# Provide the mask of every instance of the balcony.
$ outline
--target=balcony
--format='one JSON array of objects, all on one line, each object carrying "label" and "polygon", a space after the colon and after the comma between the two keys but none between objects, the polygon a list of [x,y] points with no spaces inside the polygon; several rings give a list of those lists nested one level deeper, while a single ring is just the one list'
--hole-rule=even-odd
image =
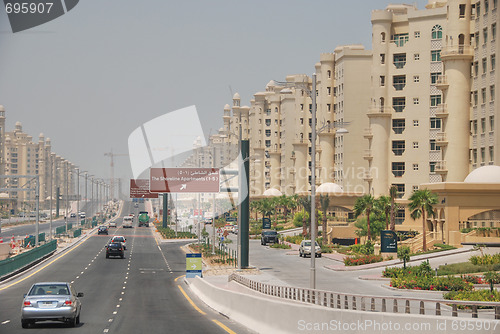
[{"label": "balcony", "polygon": [[447,79],[446,75],[439,75],[436,81],[436,87],[441,90],[443,90],[447,89],[449,85]]},{"label": "balcony", "polygon": [[367,182],[371,182],[373,181],[373,177],[371,173],[372,172],[364,172],[363,175],[363,180]]},{"label": "balcony", "polygon": [[439,104],[437,107],[435,115],[438,118],[445,118],[449,116],[447,106],[446,104]]},{"label": "balcony", "polygon": [[406,84],[404,83],[394,83],[393,86],[396,91],[400,91],[404,89]]},{"label": "balcony", "polygon": [[369,150],[364,150],[363,158],[366,160],[370,160],[369,161],[373,159],[373,155],[372,150],[371,150],[367,149]]},{"label": "balcony", "polygon": [[472,46],[466,45],[455,45],[457,46],[453,46],[443,47],[441,51],[441,60],[446,60],[442,58],[448,58],[448,59],[452,58],[461,59],[473,58],[474,54],[474,50]]},{"label": "balcony", "polygon": [[447,137],[445,132],[438,132],[436,135],[436,145],[440,146],[447,146],[448,144],[448,142]]},{"label": "balcony", "polygon": [[372,128],[365,128],[363,133],[363,137],[367,139],[373,138],[373,133],[371,129]]},{"label": "balcony", "polygon": [[435,173],[440,174],[447,174],[447,172],[446,161],[442,160],[443,161],[437,161],[435,167]]}]

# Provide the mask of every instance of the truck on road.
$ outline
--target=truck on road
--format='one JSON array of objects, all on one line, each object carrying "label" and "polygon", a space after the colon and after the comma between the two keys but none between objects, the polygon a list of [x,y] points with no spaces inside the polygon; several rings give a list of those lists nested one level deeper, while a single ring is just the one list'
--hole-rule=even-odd
[{"label": "truck on road", "polygon": [[149,227],[149,222],[150,216],[149,218],[148,212],[144,211],[140,211],[142,212],[139,212],[138,221],[139,221],[138,225],[139,227],[144,226]]}]

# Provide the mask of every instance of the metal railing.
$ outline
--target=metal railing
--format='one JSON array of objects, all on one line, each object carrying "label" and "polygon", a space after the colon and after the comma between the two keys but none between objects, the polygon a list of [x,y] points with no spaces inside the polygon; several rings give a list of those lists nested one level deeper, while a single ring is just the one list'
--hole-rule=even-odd
[{"label": "metal railing", "polygon": [[[472,318],[478,318],[479,313],[483,317],[494,315],[494,319],[500,319],[500,302],[459,301],[455,300],[423,299],[408,297],[397,297],[375,296],[342,293],[322,290],[276,285],[254,281],[246,277],[234,273],[229,276],[228,281],[235,281],[251,289],[270,296],[331,308],[372,312],[383,312],[428,315],[444,316],[449,315],[456,317],[468,314],[469,310],[463,310],[460,308],[469,307]],[[490,307],[494,309],[494,312],[478,312],[479,307]],[[432,305],[432,313],[426,313],[426,305]]]}]

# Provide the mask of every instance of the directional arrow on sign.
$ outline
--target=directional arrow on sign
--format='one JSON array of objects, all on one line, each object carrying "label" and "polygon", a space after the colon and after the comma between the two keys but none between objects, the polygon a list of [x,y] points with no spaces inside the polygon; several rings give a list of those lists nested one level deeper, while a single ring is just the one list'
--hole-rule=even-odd
[{"label": "directional arrow on sign", "polygon": [[194,264],[190,267],[194,270],[195,270],[197,266],[195,265],[197,264]]},{"label": "directional arrow on sign", "polygon": [[182,184],[180,190],[183,190],[187,188],[187,184]]}]

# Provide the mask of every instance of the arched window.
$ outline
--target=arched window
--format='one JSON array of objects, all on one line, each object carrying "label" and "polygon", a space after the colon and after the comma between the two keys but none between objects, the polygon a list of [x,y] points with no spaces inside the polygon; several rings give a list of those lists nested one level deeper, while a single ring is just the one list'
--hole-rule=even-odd
[{"label": "arched window", "polygon": [[435,25],[432,29],[432,39],[442,39],[442,27],[439,25]]},{"label": "arched window", "polygon": [[381,42],[384,43],[385,41],[386,36],[385,32],[382,32],[381,35]]}]

